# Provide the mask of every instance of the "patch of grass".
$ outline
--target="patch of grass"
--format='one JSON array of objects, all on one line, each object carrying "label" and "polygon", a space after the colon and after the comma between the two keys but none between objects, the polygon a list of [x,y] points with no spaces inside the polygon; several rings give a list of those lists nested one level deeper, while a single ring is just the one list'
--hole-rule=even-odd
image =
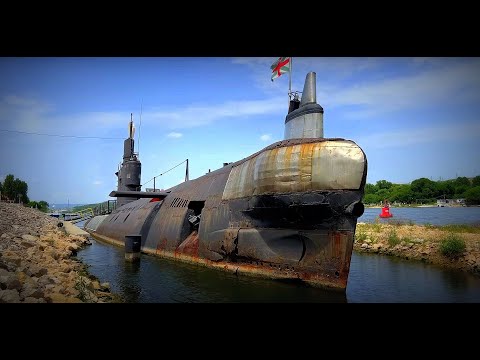
[{"label": "patch of grass", "polygon": [[379,217],[378,216],[375,220],[375,221],[371,226],[372,230],[378,233],[381,231],[382,227],[380,223]]},{"label": "patch of grass", "polygon": [[454,233],[449,233],[446,237],[441,240],[440,246],[440,250],[443,255],[450,258],[456,258],[462,254],[465,251],[466,247],[465,241],[461,237]]},{"label": "patch of grass", "polygon": [[393,247],[399,244],[400,244],[401,240],[398,236],[395,229],[391,229],[388,234],[388,238],[387,238],[389,246]]},{"label": "patch of grass", "polygon": [[453,233],[480,233],[480,226],[477,226],[465,224],[451,224],[447,225],[439,226],[439,229]]},{"label": "patch of grass", "polygon": [[428,229],[432,229],[435,227],[430,223],[425,223],[424,226]]},{"label": "patch of grass", "polygon": [[357,231],[355,234],[355,237],[356,241],[360,242],[364,242],[367,238],[367,234],[366,233]]},{"label": "patch of grass", "polygon": [[387,222],[391,225],[397,226],[406,225],[415,225],[415,223],[414,221],[410,219],[406,220],[400,219],[389,219],[389,222]]},{"label": "patch of grass", "polygon": [[408,243],[412,243],[414,242],[413,239],[407,236],[408,237],[403,237],[402,236],[401,241],[403,241],[408,244]]},{"label": "patch of grass", "polygon": [[86,282],[84,277],[80,276],[75,285],[75,289],[79,290],[79,294],[77,297],[83,302],[87,302],[91,300],[90,295],[90,291],[88,290]]}]

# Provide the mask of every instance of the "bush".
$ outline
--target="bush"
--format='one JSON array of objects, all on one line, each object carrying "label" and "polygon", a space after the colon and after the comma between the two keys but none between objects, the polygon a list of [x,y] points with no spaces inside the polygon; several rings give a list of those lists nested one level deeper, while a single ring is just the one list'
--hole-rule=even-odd
[{"label": "bush", "polygon": [[440,249],[441,253],[445,256],[451,258],[455,258],[462,254],[466,250],[466,245],[464,240],[456,234],[451,233],[441,240]]},{"label": "bush", "polygon": [[401,240],[398,236],[395,229],[393,229],[389,232],[388,237],[388,242],[391,247],[392,247],[399,244],[401,241]]},{"label": "bush", "polygon": [[357,231],[355,237],[356,237],[356,241],[360,242],[364,242],[367,238],[367,234],[366,233]]}]

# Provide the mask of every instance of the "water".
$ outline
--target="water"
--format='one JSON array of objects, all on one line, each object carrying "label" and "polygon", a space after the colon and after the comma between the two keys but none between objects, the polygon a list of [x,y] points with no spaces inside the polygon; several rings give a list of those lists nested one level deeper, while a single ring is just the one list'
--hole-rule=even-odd
[{"label": "water", "polygon": [[[443,269],[417,261],[408,261],[382,255],[353,253],[347,289],[344,294],[310,287],[296,283],[268,280],[236,275],[195,265],[186,264],[142,254],[140,263],[134,264],[125,262],[123,249],[118,247],[98,242],[92,239],[92,245],[81,251],[76,256],[89,266],[89,271],[103,281],[109,282],[113,291],[122,295],[127,302],[142,303],[211,302],[215,303],[240,302],[271,302],[390,303],[480,303],[480,277],[468,273]],[[393,219],[402,216],[403,220],[442,225],[453,223],[479,223],[480,208],[392,208]],[[380,213],[380,209],[366,209],[365,213],[358,221],[371,222]],[[84,223],[77,223],[81,228]]]},{"label": "water", "polygon": [[[480,225],[480,207],[434,207],[400,208],[390,207],[390,213],[394,216],[390,218],[379,218],[381,222],[396,221],[412,221],[416,224],[447,225],[448,224],[461,224]],[[369,223],[376,221],[375,220],[381,212],[381,208],[366,208],[364,213],[357,221]]]}]

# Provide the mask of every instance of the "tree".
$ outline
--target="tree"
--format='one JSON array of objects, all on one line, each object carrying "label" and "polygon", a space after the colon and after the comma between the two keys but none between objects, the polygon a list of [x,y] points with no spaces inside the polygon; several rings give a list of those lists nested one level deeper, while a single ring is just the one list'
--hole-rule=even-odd
[{"label": "tree", "polygon": [[376,187],[379,189],[387,189],[387,190],[391,188],[393,184],[392,183],[385,180],[379,180],[378,182],[377,180]]},{"label": "tree", "polygon": [[48,211],[49,207],[49,203],[46,203],[48,202],[41,200],[43,201],[38,202],[39,208],[41,211],[46,212]]},{"label": "tree", "polygon": [[411,186],[408,184],[394,184],[391,189],[390,200],[392,201],[396,201],[404,203],[411,203],[414,199],[413,193],[411,190]]},{"label": "tree", "polygon": [[464,196],[465,194],[465,201],[467,205],[479,205],[480,203],[480,186],[476,186],[474,187],[469,189],[465,191]]},{"label": "tree", "polygon": [[16,178],[14,181],[14,196],[13,200],[16,202],[26,203],[28,204],[29,203],[29,199],[27,194],[28,192],[28,184],[20,179]]},{"label": "tree", "polygon": [[454,196],[455,192],[455,188],[452,182],[450,181],[441,181],[437,183],[437,192],[436,197],[438,198],[440,197],[451,198]]},{"label": "tree", "polygon": [[471,185],[470,180],[466,177],[457,177],[454,181],[454,186],[457,187],[463,186],[470,187]]},{"label": "tree", "polygon": [[473,187],[480,186],[480,176],[475,176],[472,180],[472,185]]},{"label": "tree", "polygon": [[15,195],[14,188],[14,177],[12,174],[8,174],[5,178],[3,185],[3,192],[6,197],[10,200],[14,200]]}]

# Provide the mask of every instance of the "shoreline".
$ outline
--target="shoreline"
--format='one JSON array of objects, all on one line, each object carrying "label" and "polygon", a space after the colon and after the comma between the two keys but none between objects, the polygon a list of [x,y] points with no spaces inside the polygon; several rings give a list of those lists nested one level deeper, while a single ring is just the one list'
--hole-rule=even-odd
[{"label": "shoreline", "polygon": [[[96,278],[88,273],[88,266],[76,258],[76,253],[89,244],[88,236],[69,234],[64,227],[57,227],[59,220],[37,210],[25,207],[18,204],[0,203],[0,302],[13,303],[97,303],[122,302],[121,297],[110,292],[109,283],[102,283]],[[357,222],[353,251],[361,253],[371,253],[397,257],[407,260],[415,260],[445,268],[468,272],[480,276],[480,227],[460,225],[456,227],[391,223],[371,223]],[[465,251],[453,258],[442,255],[440,248],[442,239],[453,232],[466,243]]]},{"label": "shoreline", "polygon": [[[406,224],[364,223],[359,221],[356,228],[354,247],[354,251],[392,256],[407,260],[416,260],[444,268],[468,272],[475,275],[480,276],[480,227],[459,225],[455,226],[441,226]],[[441,248],[443,240],[452,235],[462,240],[465,244],[465,250],[454,256],[447,256],[442,254]]]},{"label": "shoreline", "polygon": [[68,233],[64,226],[57,227],[59,220],[50,216],[46,213],[17,204],[0,202],[0,303],[97,303],[122,302],[119,296],[110,292],[110,285],[106,283],[100,283],[96,277],[88,273],[88,267],[75,257],[78,251],[90,244],[88,237],[82,234]]}]

